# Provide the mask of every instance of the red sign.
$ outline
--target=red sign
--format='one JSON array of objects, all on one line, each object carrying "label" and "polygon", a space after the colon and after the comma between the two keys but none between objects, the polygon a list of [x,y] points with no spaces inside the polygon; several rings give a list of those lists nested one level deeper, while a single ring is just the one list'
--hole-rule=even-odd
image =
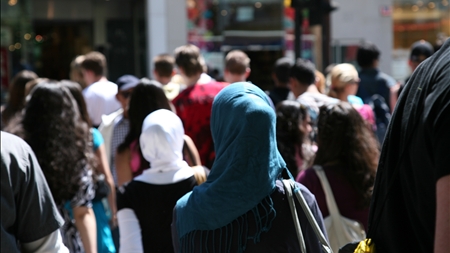
[{"label": "red sign", "polygon": [[1,70],[0,68],[1,74],[1,86],[8,89],[10,77],[9,58],[9,52],[7,48],[3,47],[0,48],[1,56],[0,60]]}]

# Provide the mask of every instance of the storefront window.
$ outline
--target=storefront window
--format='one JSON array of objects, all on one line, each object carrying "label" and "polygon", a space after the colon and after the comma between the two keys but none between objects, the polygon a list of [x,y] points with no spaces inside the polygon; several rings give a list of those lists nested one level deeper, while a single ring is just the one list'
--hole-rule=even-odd
[{"label": "storefront window", "polygon": [[449,0],[393,0],[393,20],[394,46],[393,73],[397,79],[403,79],[411,73],[407,63],[409,56],[409,51],[412,44],[419,40],[425,40],[429,42],[437,48],[444,40],[450,36],[450,7]]},{"label": "storefront window", "polygon": [[[7,88],[12,77],[18,72],[25,69],[33,70],[32,64],[33,46],[35,43],[39,43],[39,37],[33,32],[31,22],[31,0],[1,0],[1,83],[2,91]],[[5,92],[2,92],[2,102],[4,102],[4,96]]]}]

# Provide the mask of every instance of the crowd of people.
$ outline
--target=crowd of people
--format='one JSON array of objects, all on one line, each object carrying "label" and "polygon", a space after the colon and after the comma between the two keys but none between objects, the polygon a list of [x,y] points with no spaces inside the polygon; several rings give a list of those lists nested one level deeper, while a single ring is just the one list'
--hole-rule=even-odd
[{"label": "crowd of people", "polygon": [[[336,252],[345,245],[337,239],[342,237],[336,229],[336,212],[356,225],[362,235],[373,239],[379,252],[444,252],[450,231],[450,185],[448,161],[450,116],[450,39],[435,53],[430,44],[421,40],[412,46],[410,61],[413,74],[404,85],[378,69],[380,53],[375,44],[365,43],[358,48],[357,59],[359,70],[349,63],[333,64],[322,74],[310,60],[279,58],[273,68],[274,89],[264,91],[247,80],[251,72],[250,59],[243,51],[233,50],[226,54],[222,81],[207,75],[207,65],[198,47],[191,45],[179,46],[172,54],[161,54],[153,59],[153,79],[125,74],[113,82],[107,79],[107,62],[104,55],[95,51],[76,57],[71,64],[70,80],[51,80],[29,71],[20,71],[11,82],[8,101],[2,108],[2,191],[1,252],[95,252],[104,253],[127,252],[301,252],[298,229],[308,252],[321,252],[320,232],[332,243],[331,248]],[[296,180],[293,185],[305,200],[315,222],[311,221],[298,202],[295,208],[290,207],[283,179]],[[300,221],[299,229],[289,213],[295,211]]]}]

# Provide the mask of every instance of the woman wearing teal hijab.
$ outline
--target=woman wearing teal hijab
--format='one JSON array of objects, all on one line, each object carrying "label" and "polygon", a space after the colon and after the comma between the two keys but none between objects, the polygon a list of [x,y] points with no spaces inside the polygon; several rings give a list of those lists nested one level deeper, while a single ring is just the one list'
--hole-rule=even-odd
[{"label": "woman wearing teal hijab", "polygon": [[[300,252],[299,245],[289,207],[281,181],[286,165],[277,149],[275,128],[276,118],[275,113],[266,94],[258,87],[250,83],[240,82],[227,86],[216,97],[213,103],[211,121],[211,128],[216,154],[216,159],[206,182],[197,187],[178,201],[174,211],[173,231],[174,252]],[[300,221],[309,252],[320,252],[318,241],[303,212],[297,204]],[[324,233],[322,217],[313,195],[303,185],[298,185],[318,223]]]}]

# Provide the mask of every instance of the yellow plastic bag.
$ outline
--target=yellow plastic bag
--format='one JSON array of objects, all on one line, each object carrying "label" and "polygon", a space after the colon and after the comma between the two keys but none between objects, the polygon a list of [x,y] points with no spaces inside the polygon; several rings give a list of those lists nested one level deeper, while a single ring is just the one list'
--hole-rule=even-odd
[{"label": "yellow plastic bag", "polygon": [[354,252],[355,253],[375,253],[375,245],[372,241],[372,239],[366,239],[362,241],[358,243],[358,245]]}]

